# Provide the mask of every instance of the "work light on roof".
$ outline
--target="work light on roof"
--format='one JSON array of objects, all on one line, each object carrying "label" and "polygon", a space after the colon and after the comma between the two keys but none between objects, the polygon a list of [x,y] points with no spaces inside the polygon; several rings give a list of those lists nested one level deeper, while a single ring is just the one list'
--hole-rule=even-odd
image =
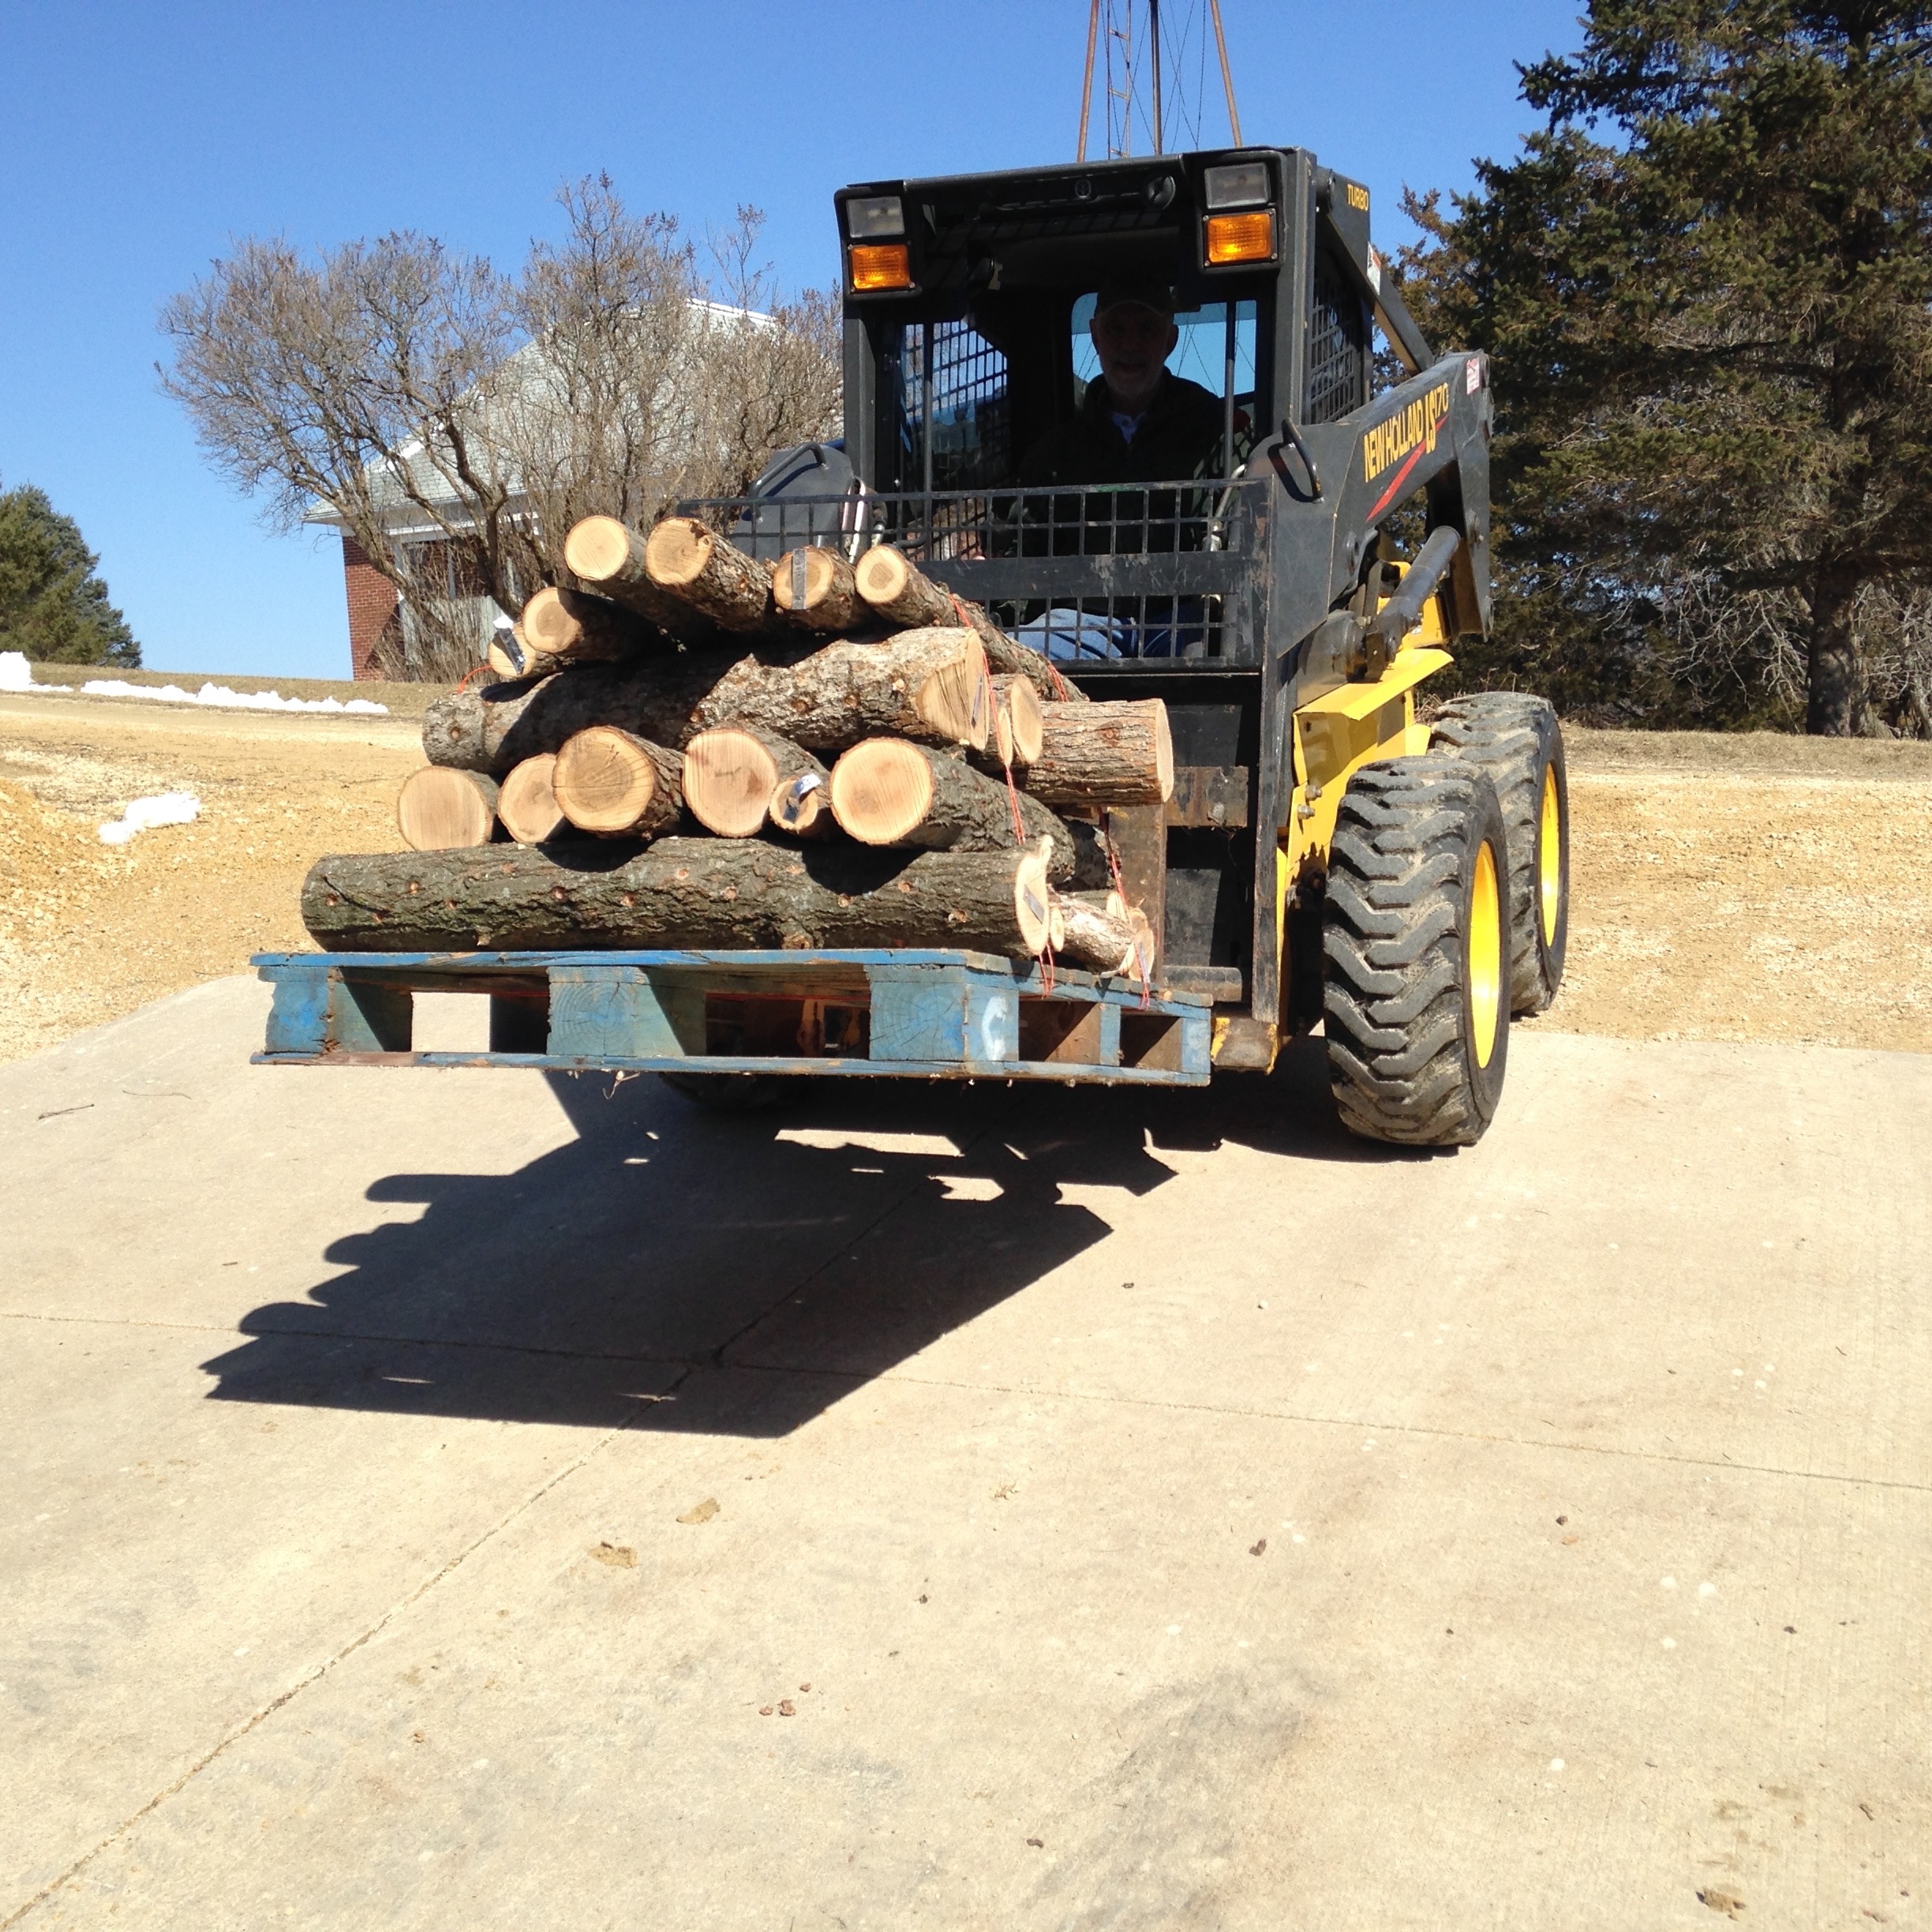
[{"label": "work light on roof", "polygon": [[1267,165],[1259,161],[1214,167],[1205,170],[1204,178],[1205,204],[1209,210],[1234,209],[1260,205],[1270,200],[1271,189]]},{"label": "work light on roof", "polygon": [[851,199],[845,205],[848,234],[854,242],[901,238],[905,232],[901,197],[897,195]]}]

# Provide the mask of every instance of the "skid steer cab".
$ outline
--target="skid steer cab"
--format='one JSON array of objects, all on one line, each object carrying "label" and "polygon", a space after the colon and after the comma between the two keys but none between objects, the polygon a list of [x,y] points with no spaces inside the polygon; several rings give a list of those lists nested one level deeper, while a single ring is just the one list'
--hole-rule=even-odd
[{"label": "skid steer cab", "polygon": [[[1242,148],[1015,173],[867,182],[835,196],[844,277],[845,445],[778,466],[751,501],[712,506],[771,557],[800,542],[898,547],[1095,698],[1159,696],[1169,707],[1177,771],[1167,803],[1110,814],[1127,897],[1146,911],[1159,944],[1155,986],[1211,1000],[1214,1069],[1271,1069],[1286,1039],[1323,1027],[1337,1103],[1355,1131],[1394,1143],[1467,1144],[1485,1131],[1503,1086],[1510,1017],[1545,1008],[1561,979],[1567,918],[1568,836],[1563,748],[1551,707],[1522,695],[1458,696],[1418,722],[1417,691],[1490,621],[1488,469],[1492,399],[1481,355],[1432,351],[1405,309],[1371,241],[1369,191],[1297,148]],[[1143,332],[1170,339],[1162,391],[1143,422],[1185,419],[1185,436],[1151,436],[1139,460],[1103,372],[1094,313],[1127,290]]]}]

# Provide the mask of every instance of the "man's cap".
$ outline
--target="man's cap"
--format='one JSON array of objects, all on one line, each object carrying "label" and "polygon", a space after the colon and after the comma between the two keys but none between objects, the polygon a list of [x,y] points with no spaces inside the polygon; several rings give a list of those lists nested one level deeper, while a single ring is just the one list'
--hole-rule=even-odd
[{"label": "man's cap", "polygon": [[1114,309],[1129,305],[1144,307],[1171,322],[1176,309],[1172,288],[1158,282],[1121,280],[1102,285],[1096,296],[1095,312],[1096,317]]}]

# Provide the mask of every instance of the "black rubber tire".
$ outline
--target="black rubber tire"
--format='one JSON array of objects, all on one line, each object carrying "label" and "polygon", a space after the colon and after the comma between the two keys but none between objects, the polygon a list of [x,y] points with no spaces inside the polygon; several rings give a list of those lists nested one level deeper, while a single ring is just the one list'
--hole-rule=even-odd
[{"label": "black rubber tire", "polygon": [[661,1072],[659,1079],[682,1097],[710,1111],[735,1114],[756,1111],[774,1105],[784,1093],[787,1076],[751,1073],[694,1073],[681,1072]]},{"label": "black rubber tire", "polygon": [[[1511,855],[1511,1009],[1517,1017],[1541,1013],[1552,1003],[1561,983],[1567,943],[1570,868],[1567,775],[1560,725],[1548,701],[1524,694],[1481,692],[1448,700],[1431,725],[1431,749],[1478,763],[1492,777],[1502,807]],[[1546,781],[1554,784],[1558,848],[1554,869],[1545,867],[1542,806]],[[1556,903],[1554,919],[1548,919],[1546,882],[1554,878]]]},{"label": "black rubber tire", "polygon": [[[1482,767],[1448,756],[1420,756],[1366,764],[1348,781],[1331,845],[1324,911],[1324,1020],[1331,1085],[1343,1124],[1365,1138],[1413,1146],[1463,1146],[1477,1141],[1492,1120],[1503,1088],[1508,1039],[1506,884],[1508,875],[1507,834],[1494,786]],[[1493,1041],[1487,1061],[1481,1060],[1470,956],[1471,903],[1485,844],[1494,870]]]}]

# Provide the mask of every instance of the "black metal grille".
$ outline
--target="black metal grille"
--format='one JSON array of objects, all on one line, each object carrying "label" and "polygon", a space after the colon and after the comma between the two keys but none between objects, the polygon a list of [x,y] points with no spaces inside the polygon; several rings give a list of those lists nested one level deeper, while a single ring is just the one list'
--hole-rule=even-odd
[{"label": "black metal grille", "polygon": [[1312,424],[1333,421],[1349,414],[1368,402],[1367,328],[1361,301],[1335,272],[1324,254],[1316,253],[1309,335],[1309,399],[1306,420]]},{"label": "black metal grille", "polygon": [[994,345],[962,320],[906,324],[900,358],[899,423],[903,480],[908,485],[942,491],[984,488],[1005,480],[1012,470],[1011,424],[1006,358]]},{"label": "black metal grille", "polygon": [[[1260,559],[1267,541],[1267,489],[1260,480],[1226,483],[1190,481],[1122,488],[1073,487],[985,492],[855,492],[844,499],[769,498],[756,504],[762,549],[833,541],[854,560],[873,544],[891,543],[954,593],[986,605],[996,623],[1021,642],[1082,672],[1146,662],[1226,668],[1260,662]],[[680,508],[728,533],[749,532],[750,499],[687,501]]]}]

